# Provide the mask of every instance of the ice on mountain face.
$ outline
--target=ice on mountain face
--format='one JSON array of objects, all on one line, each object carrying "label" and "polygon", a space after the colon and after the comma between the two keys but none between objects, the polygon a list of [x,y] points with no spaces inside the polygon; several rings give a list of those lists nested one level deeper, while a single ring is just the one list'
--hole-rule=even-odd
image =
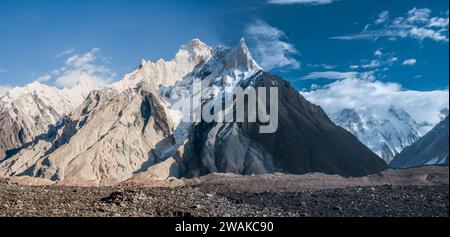
[{"label": "ice on mountain face", "polygon": [[392,106],[385,110],[378,108],[372,108],[344,109],[335,114],[331,115],[331,119],[337,124],[354,134],[360,141],[377,154],[388,163],[393,159],[395,155],[401,152],[405,147],[410,145],[419,139],[423,134],[420,133],[421,128],[411,117],[408,113]]},{"label": "ice on mountain face", "polygon": [[[24,104],[22,109],[26,109],[27,105],[33,101],[33,98],[37,98],[43,102],[44,104],[62,114],[67,114],[78,105],[80,105],[92,90],[99,89],[96,85],[87,78],[79,81],[74,87],[61,89],[43,84],[39,82],[34,82],[22,87],[16,87],[7,92],[1,99],[3,107],[0,109],[6,110],[13,106],[15,102],[22,100]],[[38,113],[38,111],[27,111],[27,113]]]},{"label": "ice on mountain face", "polygon": [[8,151],[19,148],[32,141],[37,137],[48,133],[54,128],[60,126],[63,122],[64,117],[68,115],[75,108],[81,104],[92,90],[97,89],[94,83],[87,78],[82,78],[75,87],[61,89],[43,84],[38,82],[34,82],[23,87],[16,87],[7,92],[4,96],[0,97],[0,135],[3,139],[0,142],[0,159],[4,158]]},{"label": "ice on mountain face", "polygon": [[[213,55],[210,61],[198,69],[195,73],[196,77],[204,79],[212,80],[220,84],[224,81],[222,81],[223,76],[229,76],[232,81],[239,81],[250,77],[258,72],[262,70],[262,69],[252,58],[251,54],[248,49],[243,38],[240,42],[235,48],[228,48],[221,46],[216,47],[213,51]],[[224,85],[225,84],[230,81],[225,81]]]},{"label": "ice on mountain face", "polygon": [[160,98],[155,98],[160,103],[159,112],[166,115],[167,123],[171,124],[170,134],[173,136],[174,144],[167,144],[155,153],[159,159],[164,159],[169,156],[173,156],[177,150],[185,141],[192,127],[192,123],[181,121],[184,115],[182,111],[175,106],[186,91],[191,92],[193,81],[196,80],[200,81],[203,90],[199,92],[207,99],[201,103],[214,103],[219,100],[224,91],[230,90],[262,70],[252,58],[250,53],[243,39],[236,48],[228,48],[220,46],[213,49],[199,40],[195,39],[186,44],[181,47],[173,59],[169,61],[159,60],[155,62],[146,61],[144,58],[138,67],[132,72],[124,76],[123,79],[108,86],[102,89],[99,94],[109,98],[114,98],[123,94],[128,94],[128,96],[140,96],[135,93],[145,91],[159,94]]},{"label": "ice on mountain face", "polygon": [[[224,93],[231,93],[233,89],[243,82],[248,80],[263,69],[253,60],[243,38],[235,48],[229,48],[222,46],[218,46],[211,50],[211,56],[202,63],[198,64],[194,69],[184,80],[178,81],[172,86],[164,87],[160,87],[160,93],[169,105],[168,107],[178,102],[185,92],[192,92],[193,81],[198,80],[201,84],[202,91],[200,92],[203,99],[202,104],[209,103],[213,104],[221,100]],[[176,115],[180,111],[169,111],[169,113]],[[175,124],[180,124],[180,120],[174,120]],[[175,116],[174,117],[180,118],[183,116]]]},{"label": "ice on mountain face", "polygon": [[[44,127],[57,124],[64,116],[69,114],[73,109],[81,104],[91,91],[98,88],[88,79],[81,79],[78,84],[71,88],[67,88],[61,89],[43,84],[39,82],[34,82],[22,87],[16,87],[7,92],[4,96],[0,98],[1,105],[0,112],[6,112],[10,118],[23,120],[22,121],[20,126],[26,126],[30,131],[33,130],[33,121],[40,121],[45,124],[40,124],[38,125]],[[31,124],[25,124],[27,120]],[[36,131],[37,134],[43,131]]]},{"label": "ice on mountain face", "polygon": [[[62,185],[112,185],[128,179],[134,175],[155,169],[159,172],[171,173],[173,163],[185,169],[179,173],[185,177],[199,176],[212,172],[230,172],[247,175],[274,172],[284,172],[296,174],[307,172],[320,172],[351,176],[359,176],[381,171],[386,167],[375,155],[359,143],[353,136],[334,125],[318,106],[311,104],[302,97],[283,79],[264,72],[252,58],[243,39],[236,48],[217,47],[213,50],[196,39],[181,48],[173,60],[152,62],[142,61],[139,67],[126,76],[123,80],[101,90],[90,93],[82,105],[73,110],[62,125],[44,139],[39,139],[10,157],[0,163],[0,175],[26,175],[57,180]],[[223,95],[236,87],[252,85],[265,87],[279,84],[283,113],[279,115],[283,125],[272,137],[256,135],[258,124],[249,122],[244,124],[232,123],[218,124],[192,123],[182,121],[183,113],[175,105],[185,91],[191,91],[198,80],[202,86],[199,94],[203,95],[200,105],[214,104],[221,100]],[[283,155],[279,151],[280,147],[286,148]],[[287,142],[285,137],[295,137]],[[300,145],[294,141],[305,141]],[[285,164],[278,168],[278,163]]]},{"label": "ice on mountain face", "polygon": [[430,160],[425,163],[425,165],[442,165],[448,163],[448,154],[446,155],[437,156]]},{"label": "ice on mountain face", "polygon": [[[192,69],[190,73],[182,73],[178,74],[178,79],[172,80],[172,84],[166,84],[162,83],[158,84],[158,90],[163,100],[165,113],[169,115],[174,125],[173,135],[175,142],[174,147],[170,147],[158,156],[170,156],[183,144],[187,137],[193,124],[192,122],[183,120],[184,116],[193,116],[193,110],[189,114],[185,114],[180,110],[179,106],[185,96],[198,96],[202,98],[201,102],[198,106],[203,106],[207,105],[212,106],[222,100],[223,93],[229,93],[241,83],[246,81],[262,70],[252,58],[248,49],[243,39],[235,48],[230,48],[219,46],[212,49],[197,40],[193,40],[188,44],[182,47],[173,61],[178,64],[185,65],[177,68],[187,68]],[[201,85],[201,91],[196,91],[200,94],[190,95],[194,92],[193,88],[195,80]],[[147,74],[147,78],[153,80],[151,76]],[[198,64],[194,66],[190,62],[195,62]],[[143,68],[145,68],[150,64],[146,64]],[[200,60],[198,55],[201,55]]]},{"label": "ice on mountain face", "polygon": [[109,88],[116,90],[120,92],[137,87],[143,80],[148,80],[155,88],[161,85],[166,86],[173,85],[175,82],[183,80],[196,66],[208,60],[211,56],[213,50],[209,46],[197,39],[194,39],[181,47],[173,59],[169,61],[165,61],[161,59],[155,62],[150,62],[143,59],[138,68],[131,73],[126,75],[122,80],[112,84]]},{"label": "ice on mountain face", "polygon": [[392,167],[403,168],[407,168],[416,166],[427,165],[439,165],[448,164],[449,156],[449,129],[448,131],[449,124],[449,120],[448,115],[445,119],[438,124],[429,132],[422,137],[417,141],[410,146],[407,147],[391,161],[389,165]]}]

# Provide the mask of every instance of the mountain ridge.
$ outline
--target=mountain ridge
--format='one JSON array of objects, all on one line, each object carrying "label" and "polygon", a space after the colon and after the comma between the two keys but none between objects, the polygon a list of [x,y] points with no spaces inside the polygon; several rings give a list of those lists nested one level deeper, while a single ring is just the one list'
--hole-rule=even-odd
[{"label": "mountain ridge", "polygon": [[406,147],[412,144],[422,136],[422,129],[407,112],[392,105],[385,110],[380,110],[369,108],[363,108],[343,109],[331,115],[332,120],[338,125],[349,131],[385,161],[387,164]]},{"label": "mountain ridge", "polygon": [[407,147],[390,162],[389,166],[399,168],[407,168],[416,166],[427,165],[448,165],[449,159],[449,118],[447,114],[447,117],[437,125],[428,133],[417,141],[411,145]]},{"label": "mountain ridge", "polygon": [[4,159],[8,151],[17,149],[26,144],[31,142],[39,136],[45,134],[49,130],[60,125],[65,116],[82,103],[90,91],[98,88],[86,78],[84,78],[72,88],[65,88],[61,89],[43,84],[39,82],[34,82],[23,87],[16,87],[10,90],[0,98],[0,137],[3,137],[0,141],[0,160]]},{"label": "mountain ridge", "polygon": [[[221,46],[212,48],[198,40],[194,40],[180,48],[174,59],[168,62],[161,60],[153,63],[143,60],[138,68],[118,82],[99,90],[92,91],[82,104],[72,111],[58,128],[0,163],[0,175],[25,175],[49,179],[64,184],[108,185],[118,183],[139,174],[145,174],[158,179],[164,179],[168,176],[179,177],[193,177],[215,172],[229,172],[247,175],[269,173],[279,171],[298,174],[313,172],[321,172],[346,176],[362,176],[386,169],[386,165],[372,152],[362,144],[352,135],[332,122],[321,108],[310,103],[293,89],[286,80],[263,71],[254,60],[243,39],[234,49]],[[280,92],[280,129],[273,134],[259,134],[259,123],[241,122],[223,123],[183,122],[179,113],[174,107],[184,90],[191,89],[195,80],[199,80],[201,84],[202,105],[218,103],[222,99],[225,92],[237,87],[276,87]]]}]

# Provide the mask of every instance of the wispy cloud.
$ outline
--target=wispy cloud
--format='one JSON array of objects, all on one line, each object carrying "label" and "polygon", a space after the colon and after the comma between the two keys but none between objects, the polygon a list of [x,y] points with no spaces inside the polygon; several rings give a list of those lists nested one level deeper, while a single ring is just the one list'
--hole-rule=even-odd
[{"label": "wispy cloud", "polygon": [[268,0],[268,3],[271,4],[301,4],[316,5],[329,4],[334,2],[338,0]]},{"label": "wispy cloud", "polygon": [[360,73],[351,71],[352,72],[347,72],[329,71],[324,71],[320,72],[312,72],[307,75],[302,77],[301,79],[304,80],[326,79],[335,80],[340,80],[350,78],[354,78],[358,77],[359,74]]},{"label": "wispy cloud", "polygon": [[411,66],[416,64],[417,60],[413,58],[409,59],[408,59],[403,62],[403,65],[407,65]]},{"label": "wispy cloud", "polygon": [[336,68],[339,66],[335,65],[332,65],[324,63],[320,64],[307,64],[308,67],[315,68],[322,68],[327,70],[331,70]]},{"label": "wispy cloud", "polygon": [[58,58],[64,57],[64,56],[73,54],[75,51],[75,49],[71,48],[72,49],[68,49],[63,51],[56,55],[57,59]]},{"label": "wispy cloud", "polygon": [[387,52],[383,52],[382,49],[377,49],[374,53],[372,59],[365,59],[361,60],[359,64],[350,65],[350,68],[354,70],[357,69],[366,69],[375,70],[375,72],[379,72],[381,70],[386,70],[391,66],[398,61],[398,57],[396,57],[394,53]]},{"label": "wispy cloud", "polygon": [[380,57],[383,55],[382,49],[377,49],[374,53],[375,56]]},{"label": "wispy cloud", "polygon": [[258,60],[260,65],[267,70],[278,68],[287,67],[296,69],[300,67],[300,62],[291,56],[298,54],[298,52],[294,45],[285,41],[287,37],[284,32],[260,20],[258,20],[248,25],[245,32],[247,37],[254,46],[254,54]]},{"label": "wispy cloud", "polygon": [[342,80],[336,81],[318,89],[308,92],[301,92],[305,97],[312,102],[317,104],[324,108],[330,114],[335,113],[345,108],[368,108],[386,110],[389,106],[394,105],[398,108],[402,109],[409,113],[418,123],[427,122],[431,124],[435,124],[441,120],[441,109],[449,107],[449,90],[422,91],[406,90],[402,88],[400,84],[394,83],[386,83],[376,80],[365,80],[361,78],[352,77]]},{"label": "wispy cloud", "polygon": [[375,21],[375,24],[378,24],[376,25],[384,23],[389,19],[389,11],[384,11],[380,13],[378,17]]},{"label": "wispy cloud", "polygon": [[332,39],[345,40],[376,40],[382,38],[386,38],[390,40],[395,40],[405,38],[410,38],[420,40],[430,39],[439,42],[448,42],[449,40],[448,32],[449,20],[448,12],[440,16],[431,16],[431,10],[427,8],[413,8],[407,12],[404,16],[393,18],[391,19],[388,11],[381,12],[373,24],[367,24],[361,33],[332,37]]},{"label": "wispy cloud", "polygon": [[56,86],[61,87],[71,88],[84,79],[90,80],[93,83],[99,87],[105,86],[107,84],[115,77],[115,73],[105,66],[98,63],[102,58],[98,56],[99,50],[98,48],[94,48],[84,54],[73,54],[74,50],[66,51],[61,57],[66,57],[64,65],[44,75],[40,76],[37,80],[41,82],[49,81],[53,79]]},{"label": "wispy cloud", "polygon": [[0,73],[4,73],[8,72],[8,70],[4,68],[0,68]]}]

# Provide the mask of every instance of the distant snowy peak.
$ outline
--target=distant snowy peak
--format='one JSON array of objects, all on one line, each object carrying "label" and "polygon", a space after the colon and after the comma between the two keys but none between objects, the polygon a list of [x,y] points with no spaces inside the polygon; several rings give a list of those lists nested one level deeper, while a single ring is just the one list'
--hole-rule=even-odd
[{"label": "distant snowy peak", "polygon": [[[8,109],[20,101],[24,102],[34,100],[31,98],[38,99],[49,107],[57,111],[61,114],[68,114],[72,109],[81,104],[92,90],[99,89],[97,85],[88,78],[82,78],[74,87],[61,89],[44,84],[36,81],[23,87],[16,87],[10,90],[3,96],[0,99],[2,106],[0,110],[4,110]],[[27,106],[26,102],[23,106]]]},{"label": "distant snowy peak", "polygon": [[39,82],[34,82],[22,87],[15,87],[10,90],[4,95],[2,96],[0,100],[5,104],[9,104],[23,96],[27,94],[45,94],[46,92],[53,91],[58,91],[57,89],[43,84]]},{"label": "distant snowy peak", "polygon": [[142,59],[140,65],[132,72],[128,74],[121,80],[108,87],[109,88],[121,92],[138,86],[142,81],[146,80],[156,87],[160,85],[167,86],[172,85],[176,82],[181,80],[193,71],[196,66],[205,62],[211,58],[213,49],[198,39],[194,39],[186,44],[181,46],[173,59],[168,61],[161,59],[155,62],[152,62]]},{"label": "distant snowy peak", "polygon": [[395,155],[401,152],[403,148],[410,145],[416,141],[421,137],[421,128],[411,117],[408,113],[403,110],[391,106],[386,110],[371,108],[343,109],[336,113],[331,115],[332,120],[337,124],[354,134],[358,139],[388,163],[393,159]]},{"label": "distant snowy peak", "polygon": [[47,133],[54,127],[58,126],[64,117],[68,115],[73,109],[82,104],[85,99],[91,91],[97,89],[96,83],[87,78],[81,78],[78,83],[74,87],[61,89],[43,84],[39,82],[34,82],[23,87],[16,87],[8,91],[4,96],[0,97],[0,137],[3,137],[0,141],[0,160],[8,156],[9,152],[13,151],[31,142],[37,137]]},{"label": "distant snowy peak", "polygon": [[168,89],[162,89],[163,94],[169,93],[172,87],[185,87],[189,88],[192,84],[193,80],[198,79],[202,81],[205,85],[216,85],[219,87],[233,87],[238,83],[251,77],[257,73],[263,70],[252,57],[244,39],[241,39],[238,45],[234,48],[230,48],[223,46],[211,47],[197,39],[194,39],[182,46],[172,60],[166,61],[161,59],[155,62],[151,62],[143,59],[138,67],[132,72],[128,74],[121,80],[106,88],[106,90],[113,90],[119,93],[129,89],[136,88],[143,83],[149,86],[159,89],[160,85]]}]

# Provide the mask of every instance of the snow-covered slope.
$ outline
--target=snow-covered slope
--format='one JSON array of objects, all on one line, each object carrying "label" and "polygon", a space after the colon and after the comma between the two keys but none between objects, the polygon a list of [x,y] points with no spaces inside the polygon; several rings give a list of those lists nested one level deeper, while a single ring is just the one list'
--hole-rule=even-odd
[{"label": "snow-covered slope", "polygon": [[445,164],[448,165],[449,161],[449,117],[447,116],[444,120],[437,125],[428,133],[413,144],[407,147],[399,154],[394,158],[390,164],[391,167],[405,168],[424,165],[441,165]]},{"label": "snow-covered slope", "polygon": [[[33,142],[0,164],[0,175],[28,175],[56,180],[66,184],[79,184],[97,185],[118,183],[140,173],[157,178],[166,178],[167,174],[175,176],[196,176],[214,172],[229,172],[243,174],[258,174],[278,171],[293,173],[320,172],[347,175],[363,175],[383,170],[386,166],[380,159],[348,132],[332,123],[321,109],[305,100],[286,81],[263,71],[253,59],[243,39],[234,49],[221,46],[212,48],[196,39],[181,47],[173,60],[167,61],[160,60],[155,63],[143,61],[140,66],[122,80],[101,90],[92,92],[81,106],[72,111],[58,128]],[[280,91],[280,130],[273,134],[259,134],[258,123],[220,123],[200,121],[194,122],[181,121],[180,112],[176,105],[182,93],[192,88],[194,81],[200,81],[202,85],[200,93],[204,96],[201,101],[202,106],[219,101],[225,92],[237,87],[258,86],[262,87],[277,86]]]},{"label": "snow-covered slope", "polygon": [[23,87],[16,87],[8,91],[5,95],[0,98],[0,138],[0,160],[4,158],[7,152],[11,151],[31,142],[38,136],[46,133],[53,127],[57,126],[61,119],[76,107],[80,105],[92,90],[97,87],[87,78],[81,80],[77,85],[69,89],[68,88],[60,89],[43,84],[38,82],[34,82]]},{"label": "snow-covered slope", "polygon": [[173,59],[169,61],[165,61],[161,59],[156,62],[150,62],[143,59],[138,67],[132,72],[128,74],[121,80],[108,87],[109,88],[121,92],[131,88],[135,88],[144,80],[151,80],[153,84],[165,86],[173,85],[177,81],[182,80],[187,74],[191,73],[196,66],[209,60],[212,55],[212,48],[197,39],[194,39],[181,47]]},{"label": "snow-covered slope", "polygon": [[[244,40],[235,48],[216,47],[214,50],[199,40],[194,40],[181,47],[173,60],[167,61],[160,60],[155,63],[142,61],[139,67],[120,81],[91,94],[80,107],[72,112],[62,127],[45,139],[41,139],[4,162],[0,164],[0,175],[16,175],[25,174],[61,180],[100,184],[115,183],[129,178],[136,172],[146,172],[150,167],[177,155],[193,123],[181,123],[180,112],[172,108],[179,98],[178,93],[183,89],[190,89],[194,80],[199,79],[205,84],[217,83],[220,87],[223,78],[227,78],[233,88],[240,81],[246,80],[261,69],[251,57]],[[210,87],[206,86],[202,93],[208,93]]]},{"label": "snow-covered slope", "polygon": [[387,164],[399,153],[406,147],[418,140],[422,134],[422,127],[415,122],[408,113],[391,105],[388,109],[372,108],[344,109],[336,113],[331,115],[332,120],[336,123],[352,133],[362,142],[373,151],[379,155]]}]

